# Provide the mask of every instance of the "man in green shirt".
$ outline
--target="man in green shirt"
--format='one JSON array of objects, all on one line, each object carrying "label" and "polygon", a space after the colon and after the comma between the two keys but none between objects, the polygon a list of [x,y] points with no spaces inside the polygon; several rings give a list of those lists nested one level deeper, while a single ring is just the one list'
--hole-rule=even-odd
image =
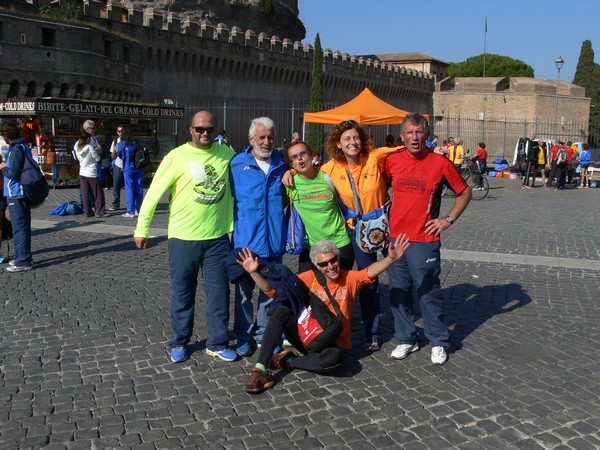
[{"label": "man in green shirt", "polygon": [[189,129],[192,141],[170,151],[161,162],[142,204],[133,238],[138,249],[146,248],[151,220],[159,200],[167,189],[172,190],[169,211],[168,240],[172,289],[171,312],[171,324],[174,336],[169,340],[172,362],[183,362],[188,358],[187,347],[193,332],[195,297],[199,270],[202,269],[206,296],[206,321],[208,332],[206,344],[206,353],[226,361],[238,359],[234,350],[228,348],[229,296],[229,286],[225,266],[225,261],[230,249],[229,233],[233,228],[233,203],[229,180],[229,162],[235,153],[230,147],[213,141],[215,123],[213,115],[207,111],[199,111],[193,117]]}]

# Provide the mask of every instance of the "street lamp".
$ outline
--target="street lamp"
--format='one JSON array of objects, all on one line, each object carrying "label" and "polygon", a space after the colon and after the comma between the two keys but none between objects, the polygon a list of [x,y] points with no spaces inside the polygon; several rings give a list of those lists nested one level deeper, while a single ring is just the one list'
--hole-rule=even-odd
[{"label": "street lamp", "polygon": [[564,61],[560,55],[555,61],[555,63],[557,70],[558,75],[557,76],[556,94],[555,99],[555,118],[556,130],[556,134],[555,138],[558,139],[559,126],[558,125],[558,96],[560,77],[560,71],[563,66],[564,62]]}]

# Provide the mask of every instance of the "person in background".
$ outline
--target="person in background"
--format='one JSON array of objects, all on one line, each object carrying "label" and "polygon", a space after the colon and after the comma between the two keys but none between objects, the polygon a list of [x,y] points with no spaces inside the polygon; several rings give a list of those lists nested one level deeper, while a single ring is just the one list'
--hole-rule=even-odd
[{"label": "person in background", "polygon": [[127,210],[121,217],[132,218],[137,216],[143,200],[143,174],[142,170],[135,167],[135,154],[137,145],[137,141],[133,139],[129,128],[123,128],[121,136],[121,141],[118,146],[117,156],[123,160],[123,171],[127,204]]},{"label": "person in background", "polygon": [[[110,150],[112,146],[111,135],[108,129],[105,132],[102,148],[101,159],[100,164],[101,168],[102,180],[103,186],[106,191],[112,188],[114,183],[112,176],[112,162]],[[110,142],[110,145],[107,144]]]},{"label": "person in background", "polygon": [[13,232],[14,258],[5,269],[8,272],[26,272],[34,269],[31,248],[31,210],[29,202],[23,193],[19,180],[24,166],[26,155],[32,153],[22,136],[20,128],[16,121],[11,120],[0,125],[0,131],[4,139],[9,145],[6,162],[0,162],[0,169],[4,177],[4,195],[7,199],[8,208],[11,218]]},{"label": "person in background", "polygon": [[[233,247],[250,248],[254,253],[270,262],[281,263],[286,245],[287,219],[283,209],[287,203],[284,187],[281,180],[283,175],[288,169],[280,152],[274,151],[276,134],[274,121],[267,117],[260,117],[252,120],[248,134],[249,146],[233,158],[230,165],[234,203],[234,220]],[[256,348],[260,345],[267,321],[266,309],[271,301],[263,292],[258,295],[258,306],[255,320],[252,300],[255,284],[251,277],[245,276],[235,286],[235,304],[234,331],[237,337],[236,353],[240,356],[251,356]]]},{"label": "person in background", "polygon": [[121,158],[119,158],[117,154],[118,150],[118,146],[121,141],[121,137],[123,130],[123,126],[118,126],[116,131],[117,133],[117,138],[111,142],[110,154],[112,161],[111,165],[113,185],[113,200],[112,205],[109,209],[109,211],[114,211],[120,209],[120,201],[121,189],[123,186],[123,162]]},{"label": "person in background", "polygon": [[537,176],[538,171],[540,171],[542,180],[542,187],[545,188],[546,186],[546,176],[545,172],[546,164],[546,145],[544,140],[540,139],[537,143],[538,144],[535,148],[533,163],[532,187],[534,187],[535,180]]},{"label": "person in background", "polygon": [[566,181],[567,184],[572,185],[573,183],[573,177],[575,170],[573,166],[573,161],[576,155],[576,150],[575,150],[571,141],[567,141],[567,142],[564,148],[567,154]]},{"label": "person in background", "polygon": [[[323,282],[337,303],[342,316],[342,329],[340,335],[331,346],[318,352],[310,352],[303,345],[298,332],[298,315],[302,310],[304,305],[291,305],[288,298],[276,300],[271,309],[258,359],[244,387],[247,393],[259,393],[274,386],[277,382],[269,370],[283,369],[287,370],[298,369],[319,373],[328,373],[341,365],[342,351],[351,349],[351,318],[355,297],[360,287],[371,283],[401,257],[410,245],[406,236],[399,236],[396,245],[390,244],[386,257],[364,269],[356,271],[341,269],[339,260],[340,252],[333,242],[325,240],[316,242],[310,252],[310,257],[316,269],[300,273],[298,277],[309,291],[328,306],[332,314],[337,314],[325,290],[317,279],[317,274],[324,278]],[[279,294],[259,271],[259,260],[247,249],[241,249],[237,263],[245,269],[262,292],[275,300]],[[282,332],[302,355],[296,356],[290,349],[274,354]]]},{"label": "person in background", "polygon": [[231,144],[229,142],[229,138],[225,129],[221,129],[215,138],[214,141],[220,144],[223,144],[228,146],[232,148]]},{"label": "person in background", "polygon": [[150,224],[156,208],[165,191],[170,190],[168,232],[169,265],[172,289],[170,315],[173,335],[168,342],[171,362],[182,363],[188,358],[188,345],[193,335],[194,317],[199,270],[202,270],[206,303],[206,324],[208,332],[205,351],[208,356],[217,357],[224,361],[233,361],[237,359],[236,353],[228,347],[229,299],[229,284],[226,272],[226,259],[230,249],[229,234],[233,229],[233,201],[231,196],[229,163],[235,152],[228,146],[214,142],[215,123],[213,115],[207,111],[199,111],[193,116],[189,129],[192,140],[168,152],[158,168],[140,210],[137,226],[134,232],[134,241],[138,249],[145,249],[148,241]]},{"label": "person in background", "polygon": [[[532,175],[532,170],[535,160],[537,154],[539,150],[539,145],[537,141],[535,141],[536,135],[535,133],[531,133],[524,141],[524,147],[526,167],[525,173],[523,178],[522,189],[528,189],[532,188],[535,180],[535,171]],[[533,174],[533,179],[531,188],[529,185],[529,179]]]},{"label": "person in background", "polygon": [[487,156],[486,145],[484,142],[478,143],[478,149],[476,155],[473,157],[473,161],[477,164],[478,172],[475,177],[476,190],[480,191],[484,190],[483,176],[486,172],[487,166]]},{"label": "person in background", "polygon": [[[440,234],[452,225],[465,209],[471,199],[472,194],[465,181],[447,159],[430,151],[424,144],[430,131],[425,117],[417,113],[406,115],[401,127],[406,149],[390,155],[385,162],[386,173],[391,185],[393,198],[389,219],[392,238],[402,239],[405,234],[410,240],[411,244],[402,257],[389,268],[388,273],[390,288],[389,297],[391,310],[394,317],[395,337],[399,345],[391,353],[392,359],[404,359],[411,353],[419,349],[413,302],[413,294],[419,303],[424,325],[425,334],[432,347],[431,362],[437,365],[446,363],[450,339],[448,326],[444,321],[443,307],[444,301],[440,284],[441,261],[440,248]],[[456,195],[447,217],[440,217],[442,187],[446,182]]]},{"label": "person in background", "polygon": [[[345,223],[336,200],[337,196],[334,190],[331,178],[325,173],[314,168],[312,161],[314,153],[310,145],[302,141],[292,142],[284,152],[285,162],[294,169],[296,173],[293,177],[292,186],[287,188],[289,196],[305,227],[308,237],[310,246],[321,240],[328,240],[334,243],[340,251],[340,263],[343,270],[351,270],[354,263],[353,247],[348,236]],[[298,272],[303,272],[315,268],[309,257],[310,247],[299,254]]]},{"label": "person in background", "polygon": [[464,148],[460,145],[461,141],[461,137],[455,137],[452,141],[448,148],[448,157],[453,164],[456,169],[460,172],[462,166],[464,154]]},{"label": "person in background", "polygon": [[[4,224],[6,219],[7,201],[6,197],[4,195],[4,178],[3,173],[0,169],[0,250],[2,249],[2,245],[6,236],[4,236]],[[8,145],[1,136],[1,131],[0,133],[0,146],[2,161],[2,163],[5,163],[7,158],[9,149]],[[7,241],[7,252],[6,257],[0,256],[0,264],[9,262],[9,247]]]},{"label": "person in background", "polygon": [[[546,190],[551,190],[558,189],[560,185],[560,177],[556,177],[558,172],[562,175],[562,170],[559,171],[559,168],[557,166],[556,160],[559,150],[561,150],[564,144],[564,143],[556,139],[555,145],[550,148],[550,171],[549,176],[547,182]],[[552,184],[555,178],[556,180],[554,187]]]},{"label": "person in background", "polygon": [[[97,162],[101,160],[101,153],[91,145],[91,135],[84,131],[79,138],[76,153],[80,167],[79,171],[83,210],[86,217],[96,217],[100,218],[109,216],[105,211],[105,201],[104,192],[98,176],[99,170]],[[89,198],[94,198],[94,210]]]},{"label": "person in background", "polygon": [[[449,147],[453,145],[454,139],[453,137],[448,137],[448,138],[444,143],[442,147],[445,149],[446,149],[446,151],[445,155],[448,155],[448,151]],[[448,158],[449,158],[449,156],[445,156]]]},{"label": "person in background", "polygon": [[589,166],[591,162],[591,154],[588,143],[582,143],[582,151],[580,156],[581,172],[581,182],[578,188],[589,188]]},{"label": "person in background", "polygon": [[[90,135],[90,141],[89,145],[99,153],[97,154],[102,154],[102,148],[99,143],[95,135],[96,129],[96,125],[94,120],[86,120],[82,126],[83,131]],[[77,152],[79,143],[79,138],[75,143],[73,149],[72,154],[74,161],[80,162],[77,156]],[[91,204],[95,204],[95,199],[91,190],[87,192],[89,192],[89,201]],[[82,193],[80,187],[80,199],[83,206],[83,200]],[[98,171],[101,171],[101,166],[98,161]]]},{"label": "person in background", "polygon": [[426,142],[426,146],[431,150],[435,150],[438,146],[438,137],[439,136],[435,135],[432,137],[428,138],[428,139]]},{"label": "person in background", "polygon": [[385,138],[385,146],[388,147],[396,147],[395,142],[393,135],[387,135]]},{"label": "person in background", "polygon": [[293,132],[293,133],[291,142],[298,141],[302,140],[301,139],[300,133],[297,131]]}]

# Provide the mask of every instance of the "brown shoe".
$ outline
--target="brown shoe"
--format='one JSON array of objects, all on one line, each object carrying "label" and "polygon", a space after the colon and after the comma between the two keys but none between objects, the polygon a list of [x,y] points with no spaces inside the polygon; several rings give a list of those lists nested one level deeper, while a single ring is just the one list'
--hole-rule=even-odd
[{"label": "brown shoe", "polygon": [[276,381],[272,375],[269,371],[263,371],[257,368],[252,368],[250,376],[244,387],[246,392],[255,394],[263,392],[263,391],[272,387],[276,384]]},{"label": "brown shoe", "polygon": [[283,369],[291,371],[292,367],[290,363],[290,359],[296,356],[291,350],[284,349],[280,353],[274,354],[269,363],[268,369],[272,370]]}]

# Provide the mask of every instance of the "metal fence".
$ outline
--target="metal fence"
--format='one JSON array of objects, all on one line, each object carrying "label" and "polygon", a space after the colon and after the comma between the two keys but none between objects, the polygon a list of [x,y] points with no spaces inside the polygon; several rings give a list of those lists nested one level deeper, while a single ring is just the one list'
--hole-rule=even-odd
[{"label": "metal fence", "polygon": [[539,138],[556,139],[566,142],[589,142],[592,148],[600,146],[600,142],[591,142],[589,137],[598,136],[600,129],[600,124],[594,124],[588,125],[587,121],[565,121],[559,124],[551,121],[534,120],[530,121],[494,120],[487,120],[475,118],[447,116],[443,117],[437,116],[432,123],[432,133],[438,136],[440,144],[449,137],[460,137],[465,151],[470,150],[475,153],[479,142],[485,142],[489,157],[502,157],[511,161],[517,143],[519,138],[526,137],[533,133]]},{"label": "metal fence", "polygon": [[[298,131],[308,137],[308,128],[311,124],[306,124],[306,128],[303,127],[303,113],[310,111],[308,103],[300,101],[260,102],[249,102],[225,100],[218,102],[208,102],[195,106],[189,106],[185,107],[184,119],[175,124],[174,121],[159,121],[158,126],[161,134],[177,134],[179,144],[189,140],[188,128],[194,114],[200,110],[209,110],[215,117],[217,130],[225,129],[229,137],[229,141],[237,151],[248,146],[248,131],[251,120],[255,118],[264,116],[269,117],[276,123],[276,146],[282,146],[291,139],[293,132]],[[400,125],[366,126],[367,130],[370,134],[376,146],[384,146],[385,135],[392,134],[396,139],[399,135]],[[340,105],[331,103],[324,106],[326,110]],[[331,125],[325,125],[325,133],[329,131]],[[314,149],[322,154],[323,149]]]},{"label": "metal fence", "polygon": [[[440,143],[449,137],[460,137],[465,150],[476,151],[478,142],[485,142],[490,158],[501,157],[511,160],[518,139],[534,133],[540,138],[559,139],[564,141],[589,142],[592,149],[600,148],[600,142],[594,142],[593,136],[600,136],[600,123],[587,125],[587,122],[567,121],[560,124],[544,121],[481,120],[477,118],[444,116],[437,116],[431,123],[432,133],[439,136]],[[256,102],[232,100],[208,101],[195,106],[186,106],[184,119],[179,121],[158,121],[159,133],[176,135],[178,144],[189,140],[188,128],[194,113],[203,109],[210,111],[215,117],[217,129],[226,129],[231,145],[238,151],[248,146],[247,134],[251,120],[257,117],[266,116],[274,120],[276,127],[276,146],[283,146],[291,137],[294,131],[303,132],[303,115],[310,109],[307,101]],[[376,146],[383,146],[387,135],[399,136],[400,124],[388,125],[366,126]],[[600,149],[592,151],[594,159],[600,159]],[[326,110],[340,105],[332,103],[324,105]],[[329,132],[330,126],[325,125],[325,132]],[[322,152],[323,148],[314,150]]]}]

